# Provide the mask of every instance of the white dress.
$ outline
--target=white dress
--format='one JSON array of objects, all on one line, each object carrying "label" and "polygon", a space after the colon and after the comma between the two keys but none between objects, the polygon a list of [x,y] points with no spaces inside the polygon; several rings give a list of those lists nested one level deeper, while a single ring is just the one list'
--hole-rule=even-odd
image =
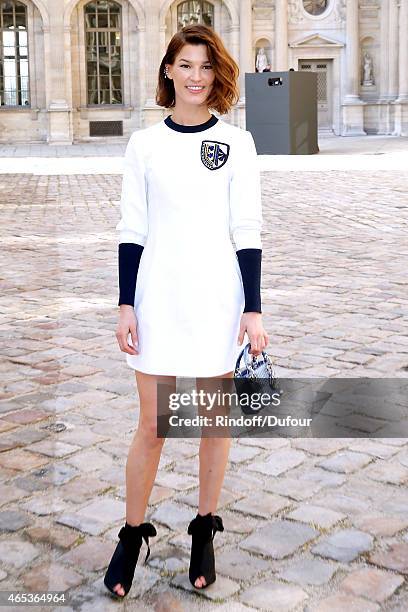
[{"label": "white dress", "polygon": [[250,132],[231,125],[212,115],[211,119],[200,125],[184,126],[175,123],[168,117],[155,125],[136,131],[132,134],[126,149],[121,199],[121,219],[115,228],[120,232],[119,243],[135,243],[144,245],[137,278],[134,305],[137,322],[139,355],[126,354],[127,364],[132,368],[148,374],[199,377],[219,376],[233,370],[241,347],[237,344],[240,320],[244,307],[244,295],[241,274],[235,250],[261,247],[260,233],[262,220],[260,176],[255,145]]}]

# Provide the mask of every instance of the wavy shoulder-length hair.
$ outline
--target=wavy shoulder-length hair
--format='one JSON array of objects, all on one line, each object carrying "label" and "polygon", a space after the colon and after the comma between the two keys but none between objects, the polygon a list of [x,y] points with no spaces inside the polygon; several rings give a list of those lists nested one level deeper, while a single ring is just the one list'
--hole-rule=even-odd
[{"label": "wavy shoulder-length hair", "polygon": [[232,106],[236,104],[239,98],[239,92],[237,84],[239,73],[238,65],[228,52],[218,34],[208,25],[187,25],[174,35],[170,41],[165,54],[160,65],[158,77],[158,85],[156,91],[156,103],[166,108],[175,107],[175,90],[173,80],[164,77],[165,64],[174,64],[175,59],[183,46],[187,44],[205,44],[207,48],[208,58],[212,65],[215,77],[212,88],[206,102],[208,108],[213,109],[220,114],[227,114]]}]

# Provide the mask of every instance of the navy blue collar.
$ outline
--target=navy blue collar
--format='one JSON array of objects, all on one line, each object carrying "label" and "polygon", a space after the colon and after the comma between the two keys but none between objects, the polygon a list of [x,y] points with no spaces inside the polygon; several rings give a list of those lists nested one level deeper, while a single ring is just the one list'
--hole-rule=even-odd
[{"label": "navy blue collar", "polygon": [[200,132],[206,130],[210,128],[218,122],[218,118],[215,115],[211,114],[211,118],[205,122],[201,124],[193,125],[182,125],[177,123],[172,120],[171,115],[167,116],[164,120],[164,123],[170,128],[176,131],[181,132]]}]

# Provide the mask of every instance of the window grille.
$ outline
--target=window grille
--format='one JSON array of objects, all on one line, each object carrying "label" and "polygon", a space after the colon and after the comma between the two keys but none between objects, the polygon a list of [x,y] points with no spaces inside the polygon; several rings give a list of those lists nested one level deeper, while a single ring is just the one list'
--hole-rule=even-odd
[{"label": "window grille", "polygon": [[30,106],[29,86],[28,45],[27,22],[27,11],[24,3],[14,1],[0,1],[0,106]]},{"label": "window grille", "polygon": [[214,6],[209,2],[197,0],[189,0],[178,5],[177,10],[177,27],[179,31],[185,26],[191,24],[204,24],[213,27],[214,21]]},{"label": "window grille", "polygon": [[102,136],[123,136],[123,121],[89,121],[89,133],[91,137]]},{"label": "window grille", "polygon": [[122,85],[122,49],[121,40],[122,36],[121,19],[121,6],[115,2],[108,0],[96,0],[85,5],[86,66],[87,78],[87,105],[123,104]]}]

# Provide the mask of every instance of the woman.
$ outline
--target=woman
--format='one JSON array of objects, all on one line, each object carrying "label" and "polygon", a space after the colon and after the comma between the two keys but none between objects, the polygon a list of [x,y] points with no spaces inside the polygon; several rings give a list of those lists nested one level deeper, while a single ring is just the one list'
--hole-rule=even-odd
[{"label": "woman", "polygon": [[[119,541],[105,576],[105,585],[113,593],[122,598],[130,589],[143,538],[150,552],[148,538],[156,534],[155,526],[143,521],[165,438],[157,438],[157,384],[165,382],[171,384],[179,376],[209,379],[232,378],[236,358],[247,332],[253,355],[259,355],[269,341],[262,324],[260,293],[261,249],[261,205],[260,182],[255,145],[251,133],[220,120],[208,111],[209,107],[224,115],[237,100],[238,67],[215,32],[205,25],[189,25],[173,36],[160,66],[156,102],[161,106],[173,109],[173,114],[157,124],[133,133],[126,149],[121,201],[121,219],[116,228],[119,232],[119,296],[120,316],[116,336],[121,350],[126,353],[127,363],[135,372],[140,402],[140,416],[137,430],[130,448],[126,468],[126,522],[119,533]],[[223,531],[222,519],[215,514],[229,452],[230,438],[201,438],[199,454],[199,508],[187,529],[192,538],[189,579],[196,588],[206,587],[216,579],[212,540],[217,530]],[[236,252],[230,239],[231,230]]]}]

